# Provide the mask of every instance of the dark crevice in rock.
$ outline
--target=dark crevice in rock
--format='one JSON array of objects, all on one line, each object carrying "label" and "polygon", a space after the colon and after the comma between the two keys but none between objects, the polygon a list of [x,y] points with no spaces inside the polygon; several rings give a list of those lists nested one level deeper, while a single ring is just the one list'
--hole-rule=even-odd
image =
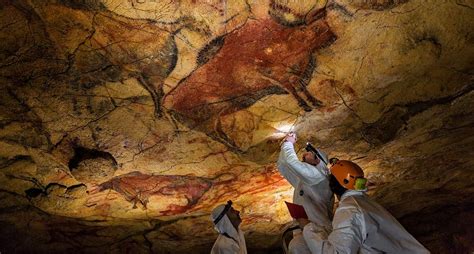
[{"label": "dark crevice in rock", "polygon": [[398,131],[405,123],[404,119],[407,112],[405,108],[401,107],[394,107],[384,114],[379,120],[374,123],[366,125],[362,131],[362,135],[367,142],[374,145],[378,145],[386,143],[395,138]]},{"label": "dark crevice in rock", "polygon": [[79,184],[78,184],[67,187],[67,191],[73,191],[79,188],[86,187],[86,185],[81,183]]},{"label": "dark crevice in rock", "polygon": [[387,111],[375,122],[370,124],[366,124],[362,131],[362,135],[367,142],[374,145],[378,145],[386,143],[394,139],[401,128],[406,127],[408,120],[412,117],[434,106],[447,104],[472,91],[474,87],[474,84],[468,84],[462,89],[452,95],[426,101],[422,101],[401,105],[395,104]]},{"label": "dark crevice in rock", "polygon": [[431,100],[418,102],[407,104],[405,106],[408,110],[407,114],[406,114],[404,119],[405,121],[409,119],[411,117],[431,107],[438,105],[447,104],[466,94],[470,92],[474,89],[474,83],[473,83],[465,86],[465,87],[454,94],[449,96],[438,98]]},{"label": "dark crevice in rock", "polygon": [[43,194],[45,196],[49,194],[53,191],[57,189],[66,189],[68,188],[64,185],[57,183],[50,183],[45,187],[44,187],[35,179],[34,183],[35,182],[37,186],[37,187],[30,188],[26,190],[25,191],[26,196],[29,198],[33,198],[38,197],[38,196]]},{"label": "dark crevice in rock", "polygon": [[34,198],[40,195],[41,194],[45,193],[44,192],[42,189],[36,188],[31,188],[26,190],[25,189],[25,194],[30,198]]},{"label": "dark crevice in rock", "polygon": [[117,170],[118,164],[114,157],[108,152],[106,152],[94,149],[90,149],[83,147],[79,146],[75,146],[77,147],[74,147],[74,155],[69,161],[68,166],[71,171],[78,167],[79,163],[82,161],[91,159],[102,158],[111,161],[112,164],[115,170],[116,168]]},{"label": "dark crevice in rock", "polygon": [[[17,193],[13,191],[0,188],[0,200],[2,205],[0,208],[0,214],[5,213],[9,213],[7,212],[11,209],[15,209],[15,211],[17,210],[20,205],[18,204],[22,202],[22,201],[26,201],[28,200],[24,195]],[[14,203],[16,204],[10,203],[4,201],[8,199],[8,196],[11,196],[15,198],[16,199],[18,199],[19,203]]]},{"label": "dark crevice in rock", "polygon": [[0,169],[2,169],[10,166],[18,162],[23,161],[32,162],[33,164],[34,160],[30,157],[32,156],[24,155],[17,155],[10,159],[9,158],[1,157],[0,158]]},{"label": "dark crevice in rock", "polygon": [[45,189],[44,187],[39,180],[34,177],[25,176],[21,175],[7,174],[4,175],[9,179],[16,179],[29,182],[33,184],[35,187],[43,190]]}]

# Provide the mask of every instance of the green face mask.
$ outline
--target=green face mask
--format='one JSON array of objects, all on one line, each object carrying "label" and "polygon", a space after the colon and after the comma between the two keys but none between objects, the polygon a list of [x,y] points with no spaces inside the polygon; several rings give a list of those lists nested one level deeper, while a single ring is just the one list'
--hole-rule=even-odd
[{"label": "green face mask", "polygon": [[357,178],[355,182],[355,190],[363,190],[367,188],[366,186],[367,180],[366,178]]}]

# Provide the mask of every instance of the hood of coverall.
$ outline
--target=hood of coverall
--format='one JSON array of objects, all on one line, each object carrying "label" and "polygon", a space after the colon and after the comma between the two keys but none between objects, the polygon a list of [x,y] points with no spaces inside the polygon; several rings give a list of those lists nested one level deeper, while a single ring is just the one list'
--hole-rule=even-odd
[{"label": "hood of coverall", "polygon": [[322,170],[327,173],[329,172],[328,169],[328,165],[324,162],[329,162],[329,160],[327,154],[319,149],[316,148],[316,149],[319,153],[323,157],[324,161],[320,159],[318,156],[314,155],[317,159],[319,159],[319,163],[316,165],[312,165],[318,168]]},{"label": "hood of coverall", "polygon": [[[246,249],[246,245],[243,231],[239,228],[238,231],[233,225],[227,214],[225,214],[218,223],[214,225],[214,228],[218,233],[223,235],[226,234],[238,242],[240,249],[240,254],[245,254],[247,253]],[[225,207],[225,206],[226,205],[222,204],[213,209],[213,210],[210,217],[211,217],[212,222],[213,221],[221,214]]]}]

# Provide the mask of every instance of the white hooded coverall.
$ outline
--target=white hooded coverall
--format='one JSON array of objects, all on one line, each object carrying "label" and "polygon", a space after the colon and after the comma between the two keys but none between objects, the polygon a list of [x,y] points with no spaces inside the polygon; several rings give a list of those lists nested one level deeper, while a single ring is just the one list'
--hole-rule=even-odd
[{"label": "white hooded coverall", "polygon": [[[228,216],[224,215],[220,221],[213,227],[219,234],[219,235],[211,250],[211,254],[247,254],[246,244],[243,231],[239,227],[238,231],[232,224]],[[225,205],[220,205],[214,209],[211,215],[211,220],[214,221],[224,209]]]},{"label": "white hooded coverall", "polygon": [[367,196],[364,191],[347,190],[342,196],[335,213],[332,225],[332,232],[325,229],[319,226],[315,223],[310,223],[305,226],[303,233],[305,240],[313,254],[324,253],[322,254],[333,253],[345,254],[354,253],[392,253],[396,254],[411,253],[430,253],[412,235],[408,233],[398,221],[387,211],[381,206]]},{"label": "white hooded coverall", "polygon": [[[300,161],[297,156],[292,143],[287,141],[282,144],[281,150],[277,164],[279,171],[294,188],[293,203],[298,204],[303,206],[308,216],[309,220],[325,227],[331,228],[332,211],[334,203],[334,196],[329,187],[329,172],[326,166],[322,161],[316,166]],[[293,238],[289,245],[289,251],[293,254],[300,254],[311,253],[306,245],[300,230],[295,230]]]}]

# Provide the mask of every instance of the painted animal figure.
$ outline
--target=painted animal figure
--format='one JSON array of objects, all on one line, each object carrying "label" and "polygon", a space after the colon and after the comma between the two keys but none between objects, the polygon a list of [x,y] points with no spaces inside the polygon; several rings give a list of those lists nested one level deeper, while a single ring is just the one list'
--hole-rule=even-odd
[{"label": "painted animal figure", "polygon": [[174,118],[193,129],[201,131],[234,149],[239,150],[236,144],[223,132],[220,121],[221,117],[248,107],[266,95],[291,93],[305,111],[310,111],[313,107],[317,107],[322,104],[307,91],[306,86],[310,79],[315,65],[312,55],[316,50],[327,46],[337,39],[324,19],[325,13],[324,9],[309,13],[306,17],[306,23],[298,24],[286,24],[277,17],[268,14],[265,19],[250,19],[241,27],[218,39],[221,43],[221,49],[212,51],[217,53],[185,79],[164,97],[164,104]]},{"label": "painted animal figure", "polygon": [[179,30],[178,25],[181,21],[175,25],[161,26],[149,21],[137,20],[133,20],[115,15],[108,12],[104,12],[96,15],[95,19],[98,24],[93,35],[90,40],[92,47],[96,48],[96,52],[101,54],[109,61],[111,66],[116,66],[120,69],[121,75],[120,79],[125,79],[131,77],[136,78],[140,83],[150,94],[153,100],[155,108],[155,116],[161,117],[161,100],[163,95],[163,81],[175,67],[177,59],[177,50],[174,38],[174,33]]},{"label": "painted animal figure", "polygon": [[129,173],[115,177],[99,185],[98,191],[103,191],[108,189],[113,190],[119,193],[128,201],[133,203],[133,208],[137,208],[137,203],[139,203],[146,209],[150,196],[169,196],[173,197],[180,196],[184,196],[187,200],[187,204],[183,206],[173,205],[168,210],[179,213],[189,209],[196,204],[200,199],[212,186],[212,181],[208,179],[194,176],[166,175],[147,175],[137,171]]}]

